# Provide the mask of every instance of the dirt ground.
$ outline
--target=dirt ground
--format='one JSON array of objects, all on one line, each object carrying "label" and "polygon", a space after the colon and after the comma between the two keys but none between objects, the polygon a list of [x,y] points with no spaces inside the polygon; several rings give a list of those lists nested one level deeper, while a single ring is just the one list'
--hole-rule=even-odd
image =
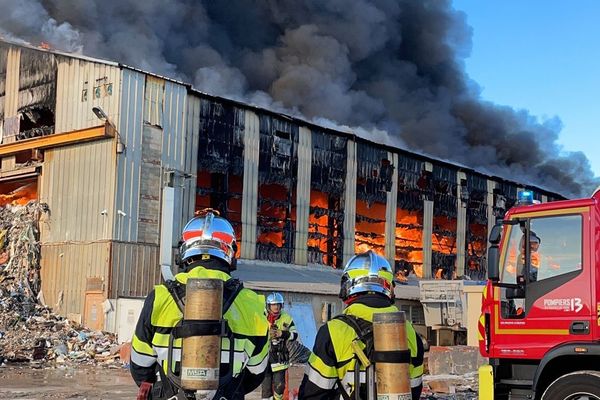
[{"label": "dirt ground", "polygon": [[[11,365],[0,368],[0,399],[18,399],[22,400],[53,399],[119,400],[124,399],[136,399],[137,387],[131,378],[129,370],[124,368],[114,368],[83,366],[75,368],[48,368],[36,369],[26,364],[24,365]],[[298,388],[304,368],[294,367],[290,375],[290,383],[292,388]],[[245,397],[249,400],[257,400],[261,398],[260,389]]]}]

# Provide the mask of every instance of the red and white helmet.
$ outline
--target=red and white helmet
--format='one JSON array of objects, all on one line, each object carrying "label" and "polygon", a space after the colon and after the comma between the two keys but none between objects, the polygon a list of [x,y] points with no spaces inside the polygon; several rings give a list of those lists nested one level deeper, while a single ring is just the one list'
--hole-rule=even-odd
[{"label": "red and white helmet", "polygon": [[204,255],[210,255],[221,259],[227,263],[230,267],[235,267],[234,263],[237,246],[235,232],[232,226],[226,219],[219,216],[217,211],[209,209],[201,212],[187,223],[182,232],[182,243],[180,247],[180,253],[181,261],[185,262],[189,260],[193,257]]}]

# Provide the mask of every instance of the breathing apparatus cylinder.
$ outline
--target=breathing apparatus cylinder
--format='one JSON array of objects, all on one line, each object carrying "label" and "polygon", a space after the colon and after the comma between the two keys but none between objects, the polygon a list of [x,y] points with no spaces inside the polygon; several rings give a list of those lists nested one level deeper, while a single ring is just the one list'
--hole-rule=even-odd
[{"label": "breathing apparatus cylinder", "polygon": [[375,361],[377,396],[378,399],[398,400],[412,400],[409,373],[410,352],[408,349],[405,325],[405,312],[380,313],[374,314],[373,321],[374,361]]},{"label": "breathing apparatus cylinder", "polygon": [[[219,331],[209,335],[205,334],[183,338],[181,360],[181,384],[183,389],[199,391],[215,391],[219,388],[221,347],[221,336]],[[193,322],[220,323],[222,319],[223,295],[223,281],[219,279],[205,279],[189,278],[186,285],[186,299],[184,311],[184,324],[188,321],[193,324]]]}]

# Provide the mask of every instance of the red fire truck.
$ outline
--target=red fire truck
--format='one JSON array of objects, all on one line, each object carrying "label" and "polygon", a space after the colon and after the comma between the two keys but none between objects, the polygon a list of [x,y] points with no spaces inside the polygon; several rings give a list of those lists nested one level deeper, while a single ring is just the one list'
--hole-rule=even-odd
[{"label": "red fire truck", "polygon": [[550,400],[587,398],[600,399],[600,187],[590,199],[568,200],[541,204],[535,203],[531,192],[520,192],[518,202],[490,232],[490,248],[488,254],[488,282],[483,294],[482,312],[479,322],[479,343],[481,355],[489,358],[489,364],[480,368],[480,400],[517,398]]}]

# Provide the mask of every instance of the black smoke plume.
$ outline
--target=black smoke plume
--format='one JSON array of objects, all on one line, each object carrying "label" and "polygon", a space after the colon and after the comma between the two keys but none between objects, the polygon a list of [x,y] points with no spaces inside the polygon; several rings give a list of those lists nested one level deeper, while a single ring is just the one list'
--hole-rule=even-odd
[{"label": "black smoke plume", "polygon": [[336,124],[363,128],[370,132],[386,132],[386,140],[391,144],[461,163],[480,170],[548,188],[569,196],[587,196],[600,182],[593,174],[588,160],[582,152],[565,153],[556,142],[562,125],[557,118],[542,122],[527,112],[482,101],[477,84],[465,74],[463,60],[470,53],[472,33],[464,13],[454,10],[450,1],[438,0],[225,0],[221,1],[167,0],[0,0],[0,35],[33,43],[46,42],[58,49],[114,60],[193,83],[200,90],[303,116],[316,121],[329,120]]}]

